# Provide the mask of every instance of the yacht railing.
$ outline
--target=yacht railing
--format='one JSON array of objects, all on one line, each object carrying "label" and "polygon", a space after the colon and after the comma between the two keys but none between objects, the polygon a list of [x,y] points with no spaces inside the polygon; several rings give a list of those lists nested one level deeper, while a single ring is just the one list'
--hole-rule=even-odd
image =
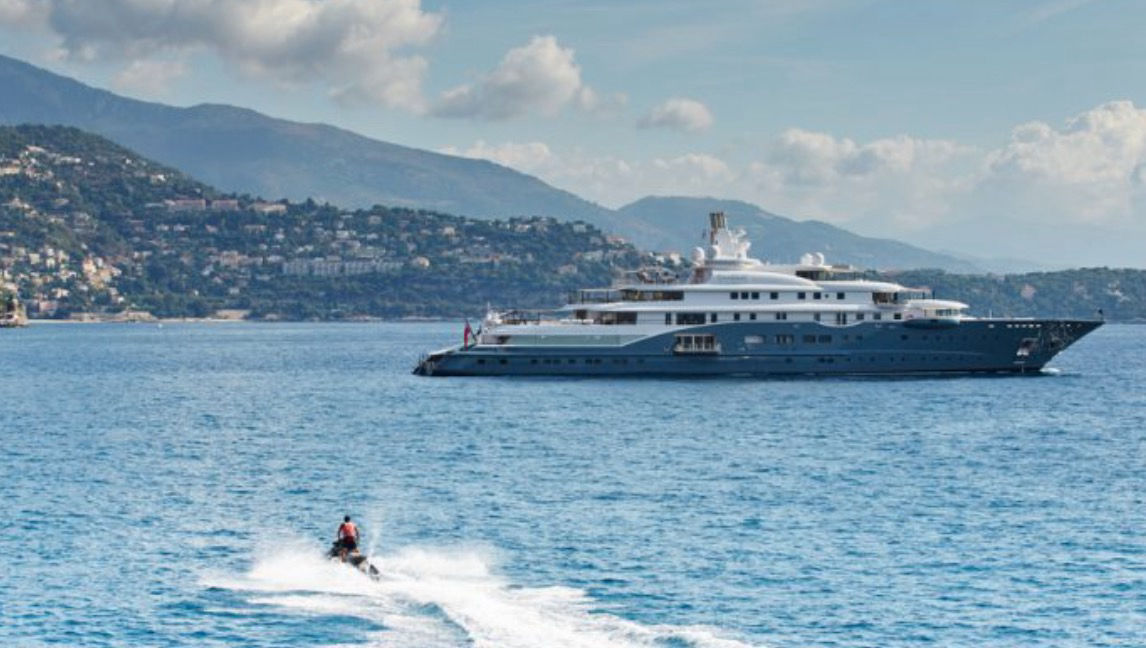
[{"label": "yacht railing", "polygon": [[550,324],[575,325],[579,324],[584,325],[600,323],[590,319],[571,317],[565,312],[549,310],[514,310],[496,313],[492,319],[487,319],[486,323],[492,326],[513,325],[535,325]]}]

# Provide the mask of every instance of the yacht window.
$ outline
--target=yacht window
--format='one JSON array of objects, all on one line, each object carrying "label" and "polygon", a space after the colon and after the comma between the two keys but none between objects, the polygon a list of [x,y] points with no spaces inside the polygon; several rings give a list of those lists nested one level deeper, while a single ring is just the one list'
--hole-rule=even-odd
[{"label": "yacht window", "polygon": [[753,335],[749,335],[744,338],[745,344],[750,346],[757,345],[765,343],[765,339],[763,336]]},{"label": "yacht window", "polygon": [[897,302],[895,293],[872,293],[873,302],[877,304],[889,304]]},{"label": "yacht window", "polygon": [[821,343],[831,343],[832,339],[830,335],[820,335],[818,338],[818,342]]},{"label": "yacht window", "polygon": [[738,299],[739,294],[736,292],[731,292],[730,295],[730,299],[732,299],[734,300]]},{"label": "yacht window", "polygon": [[673,351],[677,353],[704,352],[718,351],[718,347],[714,335],[710,334],[702,335],[676,335]]},{"label": "yacht window", "polygon": [[716,313],[711,313],[710,316],[710,322],[713,323],[717,323],[718,321],[718,314]]},{"label": "yacht window", "polygon": [[749,315],[749,319],[753,321],[754,321],[758,318],[757,317],[756,313],[750,313]]},{"label": "yacht window", "polygon": [[740,321],[741,315],[740,317],[740,313],[734,313],[733,316],[733,320],[736,321]]},{"label": "yacht window", "polygon": [[755,300],[759,300],[760,298],[760,293],[758,292],[752,292],[751,295],[751,299]]},{"label": "yacht window", "polygon": [[798,300],[802,300],[806,299],[806,293],[804,292],[798,292],[797,295]]},{"label": "yacht window", "polygon": [[816,343],[816,335],[803,335],[803,342],[805,343],[812,344]]},{"label": "yacht window", "polygon": [[[668,300],[675,301],[683,300],[683,291],[642,290],[630,289],[622,289],[619,297],[623,301],[664,301]],[[615,301],[616,291],[604,290],[596,290],[596,292],[585,296],[581,301]],[[581,291],[585,293],[589,291]]]},{"label": "yacht window", "polygon": [[855,316],[856,321],[863,321],[865,318],[865,314],[863,313],[856,313]]},{"label": "yacht window", "polygon": [[777,300],[778,298],[778,292],[770,292],[770,299],[773,300]]},{"label": "yacht window", "polygon": [[775,319],[778,320],[787,320],[787,313],[785,312],[778,312],[776,313],[775,314]]},{"label": "yacht window", "polygon": [[819,313],[814,313],[813,316],[814,321],[820,321],[821,319],[821,314]]},{"label": "yacht window", "polygon": [[705,323],[705,313],[676,313],[676,323],[679,325],[696,325]]},{"label": "yacht window", "polygon": [[665,321],[665,325],[671,325],[672,323],[672,314],[667,312],[666,312],[664,317]]},{"label": "yacht window", "polygon": [[902,314],[900,313],[895,313],[894,315],[894,319],[897,320],[901,320],[902,318]]},{"label": "yacht window", "polygon": [[637,324],[637,312],[604,312],[599,314],[596,323],[605,325],[622,324]]},{"label": "yacht window", "polygon": [[837,295],[837,299],[840,300],[844,300],[845,298],[845,293],[843,292],[838,292]]},{"label": "yacht window", "polygon": [[794,344],[794,336],[790,334],[779,334],[775,336],[776,344]]},{"label": "yacht window", "polygon": [[881,320],[882,318],[882,313],[874,313],[873,315],[873,319],[876,320]]},{"label": "yacht window", "polygon": [[819,292],[815,292],[814,294],[813,292],[813,298],[816,300],[820,300],[822,296],[823,295]]},{"label": "yacht window", "polygon": [[743,300],[747,300],[749,297],[749,293],[747,292],[741,292],[739,297]]}]

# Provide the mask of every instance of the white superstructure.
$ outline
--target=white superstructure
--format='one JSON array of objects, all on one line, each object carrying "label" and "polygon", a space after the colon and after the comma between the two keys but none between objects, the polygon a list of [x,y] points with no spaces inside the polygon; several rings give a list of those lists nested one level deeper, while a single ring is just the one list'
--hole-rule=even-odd
[{"label": "white superstructure", "polygon": [[823,253],[805,254],[797,265],[772,265],[747,256],[751,245],[743,230],[728,230],[723,214],[712,214],[709,249],[695,248],[691,275],[684,281],[637,281],[603,289],[580,290],[564,307],[552,312],[489,312],[484,320],[478,342],[485,345],[507,345],[624,344],[643,337],[702,324],[748,321],[816,322],[828,326],[844,328],[870,321],[963,320],[966,303],[932,299],[930,290],[908,288],[898,284],[857,278],[860,273],[854,267],[827,264]]}]

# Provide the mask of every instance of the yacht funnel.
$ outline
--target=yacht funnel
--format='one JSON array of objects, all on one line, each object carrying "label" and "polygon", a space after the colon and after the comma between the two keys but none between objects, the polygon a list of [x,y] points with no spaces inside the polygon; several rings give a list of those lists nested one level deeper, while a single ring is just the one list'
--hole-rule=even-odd
[{"label": "yacht funnel", "polygon": [[709,214],[710,218],[710,237],[714,243],[715,241],[716,233],[726,229],[726,217],[724,212],[712,212]]}]

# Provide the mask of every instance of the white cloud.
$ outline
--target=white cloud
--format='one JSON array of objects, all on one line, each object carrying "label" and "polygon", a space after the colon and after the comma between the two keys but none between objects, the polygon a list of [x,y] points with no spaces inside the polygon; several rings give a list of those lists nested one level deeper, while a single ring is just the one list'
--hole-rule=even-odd
[{"label": "white cloud", "polygon": [[677,175],[685,184],[694,184],[705,182],[731,180],[734,176],[729,166],[721,159],[708,154],[689,153],[684,155],[668,159],[656,158],[651,162],[654,168]]},{"label": "white cloud", "polygon": [[474,145],[464,149],[453,147],[446,147],[438,151],[446,154],[479,159],[485,159],[530,174],[536,174],[548,170],[554,163],[555,157],[547,144],[540,142],[515,143],[509,142],[497,145],[488,144],[483,140],[478,140]]},{"label": "white cloud", "polygon": [[1146,192],[1146,111],[1127,101],[1115,101],[1087,110],[1065,121],[1062,128],[1038,121],[1015,126],[1008,141],[983,151],[946,141],[899,136],[863,143],[799,129],[787,130],[774,142],[763,159],[749,165],[738,188],[752,200],[782,213],[823,219],[871,234],[909,239],[926,246],[961,250],[980,255],[1007,255],[1053,263],[1102,263],[1146,265]]},{"label": "white cloud", "polygon": [[842,224],[857,224],[868,231],[888,230],[892,227],[918,229],[926,227],[950,214],[952,197],[965,189],[971,181],[975,166],[974,150],[951,141],[913,138],[903,135],[860,143],[851,139],[798,129],[788,129],[768,147],[764,159],[751,163],[747,170],[744,191],[775,210]]},{"label": "white cloud", "polygon": [[640,128],[667,128],[695,132],[704,131],[711,127],[714,122],[713,115],[706,105],[696,100],[685,98],[672,98],[655,107],[637,123]]},{"label": "white cloud", "polygon": [[423,107],[421,83],[427,64],[421,56],[399,54],[403,49],[424,44],[439,31],[443,16],[421,10],[419,0],[106,0],[98,2],[71,0],[42,0],[35,4],[36,11],[26,10],[32,3],[10,0],[0,0],[0,23],[29,25],[40,20],[60,39],[60,51],[73,61],[124,60],[128,77],[145,68],[131,66],[178,57],[192,51],[207,50],[238,66],[244,73],[290,85],[324,84],[337,100],[368,102],[420,111]]},{"label": "white cloud", "polygon": [[0,24],[26,24],[39,21],[43,18],[42,5],[32,0],[0,0]]},{"label": "white cloud", "polygon": [[591,155],[580,149],[557,153],[543,142],[489,144],[480,140],[466,148],[450,147],[439,150],[443,153],[490,160],[538,177],[555,186],[571,190],[588,199],[608,205],[618,206],[647,194],[678,194],[691,191],[711,191],[713,187],[728,187],[738,176],[723,159],[705,153],[687,153],[683,155],[639,161],[627,160],[609,155]]},{"label": "white cloud", "polygon": [[187,71],[186,65],[180,61],[137,60],[132,62],[114,77],[113,84],[117,88],[136,91],[145,95],[156,96],[164,94],[168,89],[172,81],[185,75]]},{"label": "white cloud", "polygon": [[1058,220],[1083,222],[1124,221],[1135,220],[1144,221],[1143,212],[1146,207],[1146,110],[1135,107],[1131,101],[1115,101],[1098,106],[1067,121],[1060,131],[1041,121],[1024,124],[1013,129],[1010,142],[986,156],[982,190],[994,196],[1007,198],[1016,214],[1031,214],[1042,220],[1050,213]]},{"label": "white cloud", "polygon": [[1122,100],[1098,106],[1065,121],[1062,128],[1039,122],[1015,126],[1008,141],[983,150],[948,140],[898,136],[861,141],[808,130],[788,129],[764,146],[758,159],[734,161],[728,155],[698,152],[641,159],[592,154],[580,149],[558,151],[541,142],[490,144],[483,142],[453,153],[494,160],[614,208],[646,195],[707,195],[746,200],[793,218],[817,218],[863,234],[907,240],[932,249],[952,249],[983,257],[1007,256],[1053,264],[1146,265],[1146,111]]},{"label": "white cloud", "polygon": [[461,85],[443,93],[431,110],[432,114],[442,117],[502,120],[518,117],[533,112],[551,115],[570,105],[587,110],[597,109],[602,103],[601,97],[583,82],[580,67],[575,63],[573,50],[561,47],[554,36],[534,36],[527,45],[512,49],[507,53],[497,68],[474,83]]},{"label": "white cloud", "polygon": [[861,145],[848,138],[836,138],[828,134],[795,129],[784,131],[771,148],[769,160],[792,184],[826,185],[845,179],[869,177],[884,174],[910,174],[922,167],[932,168],[945,163],[964,150],[953,142],[944,140],[923,140],[902,135],[877,140]]},{"label": "white cloud", "polygon": [[623,93],[615,93],[603,96],[590,87],[583,85],[576,96],[574,105],[583,112],[604,116],[616,114],[627,105],[628,99],[627,95]]}]

